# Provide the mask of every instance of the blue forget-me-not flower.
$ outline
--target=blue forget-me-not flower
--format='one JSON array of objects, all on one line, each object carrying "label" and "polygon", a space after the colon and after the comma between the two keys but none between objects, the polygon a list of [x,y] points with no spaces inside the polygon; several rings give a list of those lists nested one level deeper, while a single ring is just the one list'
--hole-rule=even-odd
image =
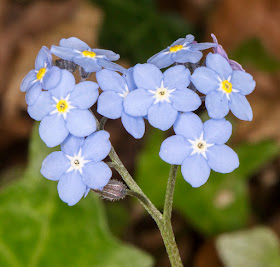
[{"label": "blue forget-me-not flower", "polygon": [[85,197],[90,189],[101,190],[109,181],[112,175],[112,172],[108,165],[102,161],[108,154],[111,148],[111,144],[109,140],[109,133],[105,131],[98,131],[85,138],[81,138],[70,135],[67,138],[61,145],[61,151],[52,152],[51,154],[46,157],[42,164],[41,173],[44,177],[50,180],[59,181],[57,186],[59,197],[70,206],[75,205],[84,195]]},{"label": "blue forget-me-not flower", "polygon": [[160,70],[156,65],[145,63],[147,64],[138,64],[134,67],[133,74],[134,80],[137,88],[128,94],[124,101],[124,111],[131,116],[140,117],[146,117],[151,125],[156,128],[163,130],[163,131],[169,129],[175,122],[179,112],[183,112],[194,111],[200,106],[201,102],[200,97],[191,90],[187,88],[190,82],[190,71],[181,65],[175,66],[170,68],[163,73]]},{"label": "blue forget-me-not flower", "polygon": [[200,118],[194,113],[189,112],[178,115],[178,119],[174,125],[174,130],[176,134],[164,140],[161,146],[159,156],[166,162],[170,164],[181,165],[181,171],[185,180],[194,187],[199,187],[205,183],[209,177],[211,169],[216,172],[225,173],[230,173],[239,166],[239,160],[237,154],[229,147],[225,144],[231,136],[232,130],[232,125],[224,119],[217,120],[211,119],[207,121],[203,124]]},{"label": "blue forget-me-not flower", "polygon": [[160,68],[165,68],[176,62],[177,63],[186,63],[188,62],[193,63],[197,63],[201,59],[203,54],[200,50],[205,50],[216,45],[212,43],[198,43],[194,41],[194,35],[189,34],[184,38],[180,38],[174,42],[168,47],[150,58],[147,62],[155,65]]},{"label": "blue forget-me-not flower", "polygon": [[243,71],[237,70],[233,70],[229,63],[222,55],[209,53],[206,58],[206,67],[198,67],[191,76],[191,80],[198,91],[206,95],[205,103],[208,113],[211,118],[218,119],[225,117],[228,113],[230,109],[238,119],[252,121],[253,115],[251,107],[245,96],[251,93],[254,89],[256,84],[251,75]]},{"label": "blue forget-me-not flower", "polygon": [[47,90],[54,88],[60,81],[61,77],[61,70],[57,67],[52,65],[52,55],[47,47],[43,46],[39,52],[36,58],[35,63],[35,69],[32,70],[26,75],[21,84],[20,90],[23,92],[27,92],[25,97],[27,105],[32,105],[36,102],[39,97],[41,93],[42,89]]},{"label": "blue forget-me-not flower", "polygon": [[34,119],[41,122],[39,128],[39,132],[41,139],[45,142],[47,146],[52,147],[56,146],[62,143],[68,135],[70,133],[75,136],[80,137],[84,137],[89,135],[96,131],[96,122],[92,113],[88,110],[97,100],[99,94],[98,89],[99,86],[94,82],[88,81],[81,82],[76,85],[74,76],[68,70],[62,70],[61,82],[52,90],[42,92],[40,96],[34,105],[28,107],[28,114]]}]

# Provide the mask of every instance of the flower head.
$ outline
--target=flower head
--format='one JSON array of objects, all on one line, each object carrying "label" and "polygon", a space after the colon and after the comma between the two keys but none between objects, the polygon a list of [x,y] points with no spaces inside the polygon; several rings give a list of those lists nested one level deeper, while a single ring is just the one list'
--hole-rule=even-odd
[{"label": "flower head", "polygon": [[160,68],[165,68],[176,62],[177,63],[186,63],[188,62],[193,63],[197,63],[201,59],[203,54],[200,50],[208,49],[216,45],[212,43],[198,43],[194,41],[194,36],[190,34],[184,38],[180,38],[174,42],[168,47],[150,58],[147,62],[155,65]]},{"label": "flower head", "polygon": [[52,65],[52,55],[47,47],[43,46],[39,52],[36,58],[35,65],[35,69],[30,71],[25,77],[22,82],[20,89],[22,92],[26,92],[26,102],[28,105],[32,105],[36,102],[39,97],[41,93],[42,89],[49,90],[53,88],[60,82],[61,76],[61,70],[57,67]]},{"label": "flower head", "polygon": [[178,119],[174,125],[174,130],[176,134],[164,140],[161,146],[159,156],[166,162],[170,164],[181,165],[181,171],[184,179],[194,187],[199,187],[205,183],[209,177],[211,169],[216,172],[225,173],[230,173],[239,166],[239,160],[237,154],[225,144],[231,135],[232,131],[232,125],[224,119],[218,120],[210,119],[203,124],[200,118],[195,114],[190,112],[188,113],[184,113],[179,115]]},{"label": "flower head", "polygon": [[105,131],[98,131],[85,138],[81,138],[70,135],[66,139],[61,146],[61,151],[57,151],[52,153],[46,157],[42,164],[41,173],[44,177],[50,180],[58,181],[58,185],[57,187],[60,198],[70,206],[75,205],[82,197],[87,195],[89,189],[100,190],[108,183],[112,175],[110,168],[102,161],[108,154],[111,148],[111,144],[109,140],[109,133]]},{"label": "flower head", "polygon": [[230,109],[238,119],[251,121],[253,116],[251,107],[245,96],[251,93],[254,89],[256,84],[251,75],[243,71],[237,70],[233,70],[229,63],[222,55],[209,53],[206,59],[206,67],[197,67],[191,77],[192,82],[199,92],[206,94],[205,104],[210,118],[219,119],[225,117],[228,113]]},{"label": "flower head", "polygon": [[137,64],[134,68],[133,74],[135,83],[137,88],[128,94],[124,101],[124,110],[128,115],[136,117],[146,117],[151,125],[162,130],[167,130],[173,125],[179,112],[186,112],[195,110],[200,106],[201,101],[198,95],[191,90],[187,88],[190,82],[189,78],[191,73],[182,65],[169,68],[169,69],[162,73],[159,68],[152,64]]},{"label": "flower head", "polygon": [[67,70],[62,70],[62,77],[60,83],[53,89],[48,91],[42,92],[40,96],[34,105],[28,107],[28,112],[31,117],[36,120],[41,121],[39,128],[39,132],[41,139],[45,142],[47,146],[52,147],[56,146],[62,143],[68,135],[70,133],[75,136],[80,137],[84,137],[93,133],[96,129],[96,122],[94,117],[88,109],[96,102],[99,94],[98,91],[98,86],[95,82],[87,81],[81,82],[75,86],[75,80],[73,75]]}]

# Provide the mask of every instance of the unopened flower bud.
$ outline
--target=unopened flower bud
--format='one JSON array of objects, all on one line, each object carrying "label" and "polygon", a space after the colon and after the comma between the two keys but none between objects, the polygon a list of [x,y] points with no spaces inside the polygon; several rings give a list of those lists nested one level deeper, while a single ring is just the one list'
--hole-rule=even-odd
[{"label": "unopened flower bud", "polygon": [[74,72],[75,71],[77,66],[74,62],[62,59],[59,59],[55,61],[55,65],[61,69],[65,69],[71,72]]},{"label": "unopened flower bud", "polygon": [[113,201],[119,200],[125,198],[127,194],[127,186],[121,182],[117,180],[113,180],[111,179],[105,187],[101,191],[99,190],[92,190],[99,195],[104,199],[108,200]]},{"label": "unopened flower bud", "polygon": [[90,76],[91,72],[86,72],[83,67],[79,66],[79,73],[82,81],[86,80],[89,76]]}]

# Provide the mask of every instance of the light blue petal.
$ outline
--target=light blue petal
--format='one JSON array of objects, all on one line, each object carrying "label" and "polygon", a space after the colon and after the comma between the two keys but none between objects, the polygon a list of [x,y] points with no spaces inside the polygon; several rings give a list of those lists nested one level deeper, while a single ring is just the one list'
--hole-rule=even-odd
[{"label": "light blue petal", "polygon": [[194,139],[199,138],[203,130],[203,124],[199,116],[191,112],[186,112],[188,113],[179,114],[177,119],[174,125],[174,130],[176,134],[184,136],[187,139],[196,140]]},{"label": "light blue petal", "polygon": [[215,71],[220,77],[223,80],[227,80],[230,76],[232,73],[232,69],[229,63],[228,62],[222,55],[218,54],[209,53],[206,58],[206,66],[211,69]]},{"label": "light blue petal", "polygon": [[174,135],[170,137],[169,137],[162,142],[160,150],[159,155],[161,159],[170,164],[181,165],[185,158],[190,154],[192,150],[190,145],[184,137],[180,135]]},{"label": "light blue petal", "polygon": [[68,135],[69,133],[65,126],[65,122],[62,116],[59,116],[56,114],[53,115],[45,116],[42,120],[39,127],[39,134],[41,138],[45,143],[48,147],[54,147],[62,143]]},{"label": "light blue petal", "polygon": [[21,84],[20,89],[22,92],[26,92],[34,83],[35,82],[37,81],[38,83],[35,70],[31,70],[24,78]]},{"label": "light blue petal", "polygon": [[160,52],[148,59],[147,63],[152,64],[156,66],[160,69],[168,67],[174,63],[174,59],[173,61],[171,54],[168,49],[164,49],[164,50]]},{"label": "light blue petal", "polygon": [[139,88],[143,88],[149,90],[153,90],[160,87],[162,79],[163,79],[163,75],[159,68],[152,64],[145,63],[147,64],[137,64],[134,68],[134,78],[135,82],[138,87]]},{"label": "light blue petal", "polygon": [[85,184],[92,189],[98,190],[102,190],[105,185],[107,185],[107,184],[112,176],[112,172],[110,168],[109,168],[107,164],[101,161],[102,162],[93,162],[85,164],[83,171],[82,179],[84,184]]},{"label": "light blue petal", "polygon": [[33,105],[29,106],[28,105],[27,111],[31,118],[32,118],[35,120],[40,121],[46,116],[54,109],[53,104],[54,106],[54,101],[51,99],[50,94],[50,93],[46,91],[42,91],[38,99]]},{"label": "light blue petal", "polygon": [[184,39],[184,43],[188,44],[193,42],[195,38],[194,37],[192,34],[190,34],[186,35],[186,37]]},{"label": "light blue petal", "polygon": [[166,70],[163,74],[163,76],[164,86],[168,88],[169,89],[184,89],[189,85],[190,81],[190,71],[183,66],[181,65],[177,65]]},{"label": "light blue petal", "polygon": [[116,119],[120,118],[123,111],[123,98],[117,93],[113,91],[104,91],[99,97],[97,107],[97,112],[103,116],[104,116],[111,119]]},{"label": "light blue petal", "polygon": [[181,167],[181,171],[184,179],[193,187],[196,188],[201,186],[206,183],[210,175],[211,170],[203,156],[198,154],[194,155],[186,158],[183,162]]},{"label": "light blue petal", "polygon": [[248,121],[252,121],[253,117],[253,114],[252,109],[248,101],[245,96],[241,95],[237,93],[232,93],[230,97],[231,99],[231,101],[229,103],[229,107],[233,114],[238,118],[242,120]]},{"label": "light blue petal", "polygon": [[134,67],[130,67],[132,68],[127,69],[126,73],[123,76],[123,77],[125,80],[128,86],[129,91],[131,91],[137,88],[136,84],[135,83],[133,75],[133,71]]},{"label": "light blue petal", "polygon": [[211,69],[204,67],[197,67],[191,77],[191,81],[199,92],[206,94],[210,93],[210,92],[218,89],[220,85],[220,82],[219,82],[217,73]]},{"label": "light blue petal", "polygon": [[72,48],[63,47],[59,46],[56,46],[52,45],[51,48],[50,52],[58,57],[63,58],[61,59],[72,61],[74,57],[79,53],[75,52],[74,52]]},{"label": "light blue petal", "polygon": [[159,102],[159,103],[151,105],[151,106],[148,111],[148,120],[150,124],[154,127],[164,131],[168,129],[173,125],[176,120],[178,113],[179,112],[175,110],[170,103],[164,102]]},{"label": "light blue petal", "polygon": [[75,109],[70,111],[67,115],[66,122],[66,127],[71,134],[78,137],[84,137],[89,135],[96,131],[97,126],[96,125],[96,121],[92,113],[88,110],[81,110]]},{"label": "light blue petal", "polygon": [[60,40],[60,46],[70,48],[75,49],[79,51],[85,51],[83,50],[91,51],[91,49],[86,43],[75,37],[71,37],[67,39],[64,38]]},{"label": "light blue petal", "polygon": [[41,68],[50,67],[51,67],[52,63],[52,56],[49,50],[46,46],[43,46],[40,50],[36,58],[35,63],[35,69],[38,70]]},{"label": "light blue petal", "polygon": [[199,96],[196,93],[189,89],[185,89],[183,90],[176,90],[171,94],[170,99],[172,103],[172,106],[175,110],[183,112],[189,112],[198,109],[201,104],[201,100]]},{"label": "light blue petal", "polygon": [[80,171],[71,171],[62,175],[58,183],[57,188],[59,196],[63,202],[67,203],[70,207],[76,204],[83,197],[85,193],[87,188],[85,184],[82,182],[82,178],[79,172]]},{"label": "light blue petal", "polygon": [[241,95],[247,95],[251,93],[255,89],[256,83],[253,79],[252,75],[249,74],[243,71],[235,70],[237,71],[233,71],[232,77],[230,81],[232,83],[232,87],[235,89],[239,90]]},{"label": "light blue petal", "polygon": [[207,143],[212,144],[216,144],[221,145],[227,142],[229,139],[232,133],[232,126],[230,122],[224,119],[217,120],[212,119],[208,120],[204,123],[204,139]]},{"label": "light blue petal", "polygon": [[107,132],[103,130],[94,133],[89,136],[85,139],[85,142],[82,148],[82,153],[83,157],[87,160],[91,160],[95,162],[98,162],[106,158],[109,153],[111,149],[111,144],[109,140],[110,134]]},{"label": "light blue petal", "polygon": [[208,49],[216,46],[216,44],[212,43],[204,42],[206,43],[192,43],[187,46],[193,51],[196,51]]},{"label": "light blue petal", "polygon": [[153,95],[145,90],[143,89],[136,89],[128,94],[126,98],[124,100],[124,109],[127,114],[132,116],[139,117],[146,116],[148,112],[149,107],[151,106],[154,101]]},{"label": "light blue petal", "polygon": [[180,45],[180,44],[192,42],[194,40],[194,36],[192,35],[187,35],[186,38],[180,38],[173,42],[169,47],[175,46],[176,45]]},{"label": "light blue petal", "polygon": [[92,51],[98,55],[103,55],[105,56],[107,60],[114,61],[118,60],[120,57],[120,55],[110,50],[100,49],[98,49],[94,48],[96,49],[91,49],[91,51]]},{"label": "light blue petal", "polygon": [[239,161],[238,156],[231,148],[226,145],[216,145],[209,148],[208,149],[206,153],[208,160],[208,164],[212,170],[216,172],[223,173],[229,173],[236,169],[239,165]]},{"label": "light blue petal", "polygon": [[127,132],[132,135],[135,139],[139,139],[142,138],[145,132],[145,123],[143,118],[141,117],[133,117],[129,115],[128,115],[124,112],[123,111],[121,118],[122,123]]},{"label": "light blue petal", "polygon": [[213,91],[206,96],[205,103],[208,114],[211,118],[216,119],[220,119],[224,117],[228,114],[229,110],[229,102],[225,94],[222,92]]},{"label": "light blue petal", "polygon": [[47,71],[43,78],[42,84],[42,88],[46,90],[48,90],[52,89],[58,85],[61,80],[62,72],[62,70],[55,66],[53,67]]},{"label": "light blue petal", "polygon": [[42,91],[42,88],[40,83],[38,82],[39,83],[34,83],[31,87],[27,92],[25,96],[26,101],[27,105],[33,105],[38,99]]},{"label": "light blue petal", "polygon": [[105,91],[114,91],[118,93],[122,93],[125,89],[126,87],[126,83],[123,77],[119,74],[117,72],[104,69],[96,73],[96,78],[97,82],[102,90]]},{"label": "light blue petal", "polygon": [[70,101],[72,106],[76,107],[79,109],[88,109],[93,106],[96,101],[97,101],[99,94],[98,89],[99,87],[97,83],[90,81],[85,81],[77,84],[71,94],[69,100]]},{"label": "light blue petal", "polygon": [[99,64],[98,66],[97,59],[95,58],[90,58],[80,55],[79,55],[73,58],[73,60],[74,62],[82,67],[83,67],[86,72],[96,72],[101,70],[102,68]]},{"label": "light blue petal", "polygon": [[49,180],[58,181],[61,176],[70,168],[70,163],[69,159],[65,157],[64,153],[60,151],[55,151],[48,155],[44,160],[40,171],[43,176]]},{"label": "light blue petal", "polygon": [[74,136],[70,134],[68,136],[61,145],[61,151],[67,155],[71,156],[75,156],[79,154],[78,153],[80,149],[84,143],[84,138]]},{"label": "light blue petal", "polygon": [[172,54],[172,59],[176,62],[181,63],[185,63],[189,62],[192,63],[196,63],[201,59],[203,55],[202,52],[198,51],[185,50],[181,50],[177,52]]},{"label": "light blue petal", "polygon": [[113,71],[118,71],[122,73],[125,73],[126,71],[126,69],[120,65],[118,64],[105,59],[99,58],[97,60],[98,65],[99,65],[106,69]]}]

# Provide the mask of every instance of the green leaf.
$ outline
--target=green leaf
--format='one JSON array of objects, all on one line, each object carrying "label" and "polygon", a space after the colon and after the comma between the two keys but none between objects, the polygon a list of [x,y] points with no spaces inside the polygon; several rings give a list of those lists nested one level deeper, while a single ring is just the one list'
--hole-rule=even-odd
[{"label": "green leaf", "polygon": [[131,266],[131,261],[136,266],[152,266],[152,258],[145,253],[129,245],[125,245],[113,237],[109,231],[102,203],[90,193],[87,197],[71,208],[59,199],[56,187],[56,182],[49,181],[40,175],[39,171],[42,161],[50,152],[41,141],[38,135],[38,128],[35,127],[30,149],[30,164],[23,178],[6,187],[0,193],[0,266],[84,266],[108,266]]},{"label": "green leaf", "polygon": [[219,255],[226,267],[246,266],[247,267],[275,267],[280,266],[280,257],[279,248],[280,250],[279,241],[276,236],[269,228],[263,227],[258,227],[253,229],[244,231],[236,232],[229,234],[224,234],[217,238],[216,245]]},{"label": "green leaf", "polygon": [[[180,172],[178,172],[174,197],[174,208],[180,211],[193,226],[199,231],[207,235],[212,235],[223,232],[235,230],[245,226],[247,224],[249,213],[249,208],[247,190],[247,179],[279,153],[279,147],[273,142],[266,141],[254,144],[244,144],[235,149],[240,158],[240,168],[229,174],[223,174],[212,172],[206,184],[198,188],[192,188],[183,178]],[[157,207],[162,208],[164,201],[166,186],[170,165],[162,161],[158,155],[162,141],[165,139],[164,133],[154,130],[149,137],[145,146],[138,159],[138,163],[136,169],[136,179],[145,193]]]}]

